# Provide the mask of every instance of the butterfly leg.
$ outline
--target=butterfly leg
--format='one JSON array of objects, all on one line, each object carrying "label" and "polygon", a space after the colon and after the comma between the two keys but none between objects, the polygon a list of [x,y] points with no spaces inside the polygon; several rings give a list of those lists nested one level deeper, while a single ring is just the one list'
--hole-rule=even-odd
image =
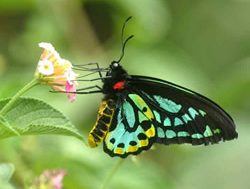
[{"label": "butterfly leg", "polygon": [[[95,64],[98,70],[100,70],[100,68],[98,63],[92,63]],[[97,72],[99,73],[100,78],[102,78],[102,75],[101,71]],[[102,80],[103,80],[104,79],[102,79]]]},{"label": "butterfly leg", "polygon": [[[76,92],[72,92],[60,91],[55,91],[53,90],[49,92],[56,93],[65,93],[80,94],[90,94],[97,93],[101,93],[103,92],[101,87],[97,85],[93,85],[95,86],[92,86],[84,88],[77,89]],[[89,89],[93,89],[95,88],[98,90],[93,90],[87,91],[85,91]]]},{"label": "butterfly leg", "polygon": [[[78,76],[77,82],[78,81],[91,81],[89,82],[94,81],[100,80],[104,81],[104,79],[112,77],[110,76],[103,76],[102,73],[104,70],[106,73],[107,69],[101,68],[100,68],[98,63],[89,63],[87,64],[86,65],[96,65],[97,68],[91,69],[88,68],[87,70],[90,71],[90,70],[94,71],[90,73],[82,76]],[[90,75],[94,74],[97,73],[99,74],[99,78],[89,79],[78,79],[81,78],[86,77]],[[79,65],[80,67],[85,66],[85,65]]]},{"label": "butterfly leg", "polygon": [[78,92],[72,92],[75,94],[91,94],[98,93],[102,93],[102,91],[100,90],[94,90],[92,91]]},{"label": "butterfly leg", "polygon": [[97,85],[92,85],[94,86],[91,86],[83,88],[77,89],[77,93],[78,91],[82,91],[90,89],[96,88],[100,90],[102,90],[102,88],[101,87]]},{"label": "butterfly leg", "polygon": [[[74,64],[73,66],[74,68],[78,68],[88,70],[100,69],[104,69],[105,68],[100,68],[98,63],[94,62],[95,63],[91,62],[93,63],[81,64]],[[89,68],[86,66],[91,66],[94,65],[97,67],[95,68]]]},{"label": "butterfly leg", "polygon": [[[75,92],[73,93],[78,94],[89,94],[98,93],[102,93],[103,92],[101,87],[97,85],[93,85],[95,86],[92,86],[84,88],[76,89],[78,90]],[[89,89],[94,89],[95,88],[99,90],[95,90],[85,91]]]},{"label": "butterfly leg", "polygon": [[89,82],[93,81],[102,80],[103,82],[104,79],[111,78],[111,76],[106,76],[104,77],[97,78],[91,79],[77,79],[77,81],[89,81]]},{"label": "butterfly leg", "polygon": [[[103,81],[103,79],[104,79],[102,75],[102,71],[107,71],[107,69],[105,68],[100,68],[99,64],[97,63],[86,63],[88,64],[80,65],[74,65],[75,67],[75,69],[80,70],[86,69],[83,71],[93,71],[92,73],[85,75],[84,76],[84,77],[95,73],[98,73],[101,80]],[[90,65],[94,65],[97,67],[95,68],[86,68],[86,66],[90,66]]]}]

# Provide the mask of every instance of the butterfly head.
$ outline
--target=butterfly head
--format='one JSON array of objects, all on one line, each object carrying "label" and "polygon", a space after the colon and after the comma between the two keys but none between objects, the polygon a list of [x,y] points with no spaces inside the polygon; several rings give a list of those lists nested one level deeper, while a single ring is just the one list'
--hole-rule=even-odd
[{"label": "butterfly head", "polygon": [[103,89],[103,93],[106,94],[115,94],[116,91],[122,90],[125,88],[125,84],[128,77],[129,77],[125,69],[121,66],[119,62],[115,61],[112,61],[108,69],[108,71],[104,80],[102,81],[104,82]]},{"label": "butterfly head", "polygon": [[107,72],[106,76],[110,76],[109,77],[113,79],[111,80],[115,80],[118,81],[116,80],[126,79],[127,75],[128,75],[125,69],[123,69],[123,68],[118,61],[112,61],[109,67],[109,71]]},{"label": "butterfly head", "polygon": [[128,17],[123,25],[121,39],[122,37],[122,45],[121,54],[118,60],[116,60],[112,61],[110,65],[106,74],[106,78],[104,79],[103,92],[106,94],[111,94],[120,90],[126,89],[125,88],[126,81],[129,76],[127,73],[128,72],[124,69],[123,68],[120,63],[122,59],[124,56],[125,47],[128,41],[132,38],[133,38],[133,35],[132,35],[128,37],[124,40],[123,38],[125,26],[127,22],[132,18],[130,16],[129,19]]},{"label": "butterfly head", "polygon": [[110,69],[113,70],[114,70],[118,68],[118,70],[120,66],[121,67],[120,63],[117,61],[112,61],[110,65]]}]

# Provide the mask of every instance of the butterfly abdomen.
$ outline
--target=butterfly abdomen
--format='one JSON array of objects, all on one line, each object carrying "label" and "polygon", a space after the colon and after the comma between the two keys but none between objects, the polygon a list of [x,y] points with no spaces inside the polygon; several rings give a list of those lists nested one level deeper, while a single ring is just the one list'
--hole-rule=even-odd
[{"label": "butterfly abdomen", "polygon": [[99,108],[99,109],[96,122],[93,128],[90,132],[88,138],[88,140],[89,146],[93,148],[97,146],[102,142],[106,135],[109,130],[114,112],[115,108],[115,104],[114,104],[113,100],[109,99],[110,100],[103,100]]}]

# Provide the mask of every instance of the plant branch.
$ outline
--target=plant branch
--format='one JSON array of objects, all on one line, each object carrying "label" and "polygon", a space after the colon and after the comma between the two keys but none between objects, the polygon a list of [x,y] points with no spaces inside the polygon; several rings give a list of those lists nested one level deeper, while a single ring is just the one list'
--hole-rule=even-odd
[{"label": "plant branch", "polygon": [[120,158],[117,163],[116,163],[111,171],[104,181],[103,185],[102,185],[101,189],[106,189],[109,183],[114,176],[118,169],[125,160],[121,158]]},{"label": "plant branch", "polygon": [[0,114],[0,115],[4,116],[11,108],[18,98],[27,91],[33,87],[38,84],[38,83],[37,79],[35,79],[33,80],[27,84],[14,95],[5,106],[1,109]]}]

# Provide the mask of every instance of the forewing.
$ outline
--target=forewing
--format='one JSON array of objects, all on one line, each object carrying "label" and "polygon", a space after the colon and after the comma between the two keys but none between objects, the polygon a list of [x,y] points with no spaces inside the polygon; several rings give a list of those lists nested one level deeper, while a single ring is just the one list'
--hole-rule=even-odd
[{"label": "forewing", "polygon": [[155,126],[156,134],[156,138],[155,142],[167,144],[178,143],[176,144],[185,143],[190,143],[194,145],[216,143],[222,140],[229,140],[237,138],[238,134],[237,134],[233,120],[222,108],[207,98],[197,93],[169,82],[153,78],[141,76],[132,76],[129,82],[131,86],[131,91],[134,91],[142,97],[153,113],[154,119],[153,123]]}]

